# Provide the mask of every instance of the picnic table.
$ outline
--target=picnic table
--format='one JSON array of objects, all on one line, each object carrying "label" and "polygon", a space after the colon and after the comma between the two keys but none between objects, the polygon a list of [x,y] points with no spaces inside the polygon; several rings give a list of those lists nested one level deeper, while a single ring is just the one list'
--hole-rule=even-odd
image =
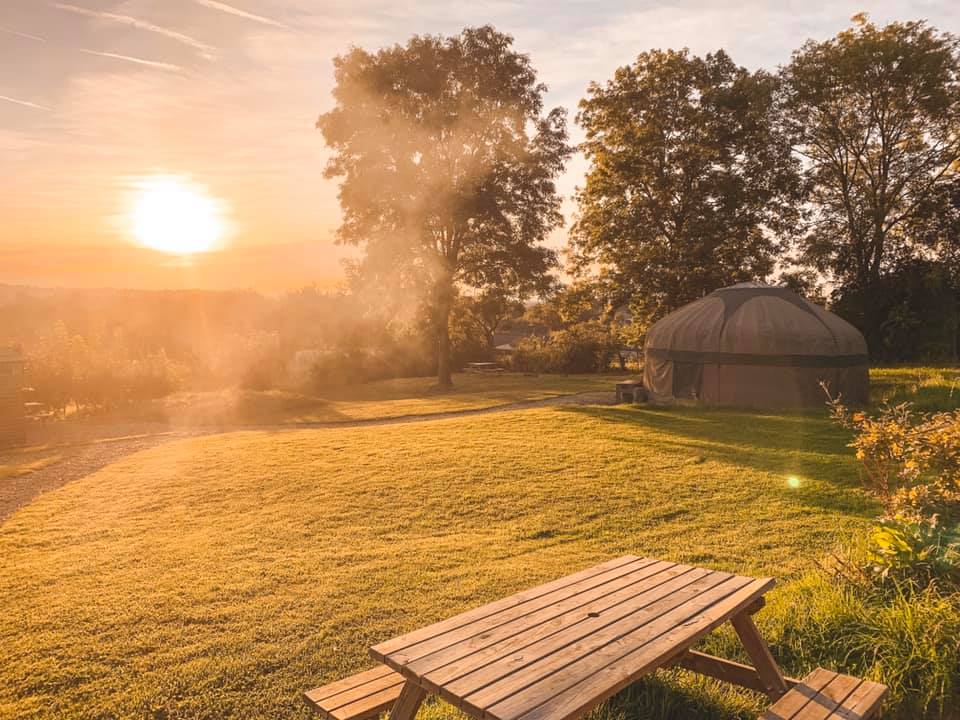
[{"label": "picnic table", "polygon": [[496,373],[503,372],[503,368],[498,363],[492,362],[468,362],[466,366],[467,372],[486,373]]},{"label": "picnic table", "polygon": [[[856,699],[859,714],[843,716],[865,718],[878,706],[886,689],[881,685],[821,670],[813,690],[804,682],[784,677],[750,616],[762,607],[764,595],[774,586],[774,579],[749,577],[687,565],[627,555],[372,646],[369,654],[383,666],[304,694],[309,705],[331,720],[357,720],[392,708],[390,720],[412,720],[428,692],[437,695],[478,720],[573,720],[640,678],[662,668],[676,665],[766,694],[775,703],[771,710],[792,706],[791,714],[764,716],[772,718],[805,718],[803,707],[827,708],[816,718],[829,718],[833,709],[847,710],[846,697]],[[693,651],[692,647],[709,632],[730,621],[754,667]]]}]

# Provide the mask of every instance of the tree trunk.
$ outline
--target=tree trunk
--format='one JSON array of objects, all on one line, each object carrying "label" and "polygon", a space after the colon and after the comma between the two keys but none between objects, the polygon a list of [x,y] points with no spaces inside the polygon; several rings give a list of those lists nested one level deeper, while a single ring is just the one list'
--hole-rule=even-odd
[{"label": "tree trunk", "polygon": [[449,308],[445,311],[441,309],[438,319],[438,384],[442,387],[452,387],[452,378],[450,354],[449,319]]},{"label": "tree trunk", "polygon": [[439,280],[435,288],[435,323],[438,341],[437,367],[438,385],[445,388],[452,386],[452,375],[449,326],[455,292],[452,274],[448,270]]}]

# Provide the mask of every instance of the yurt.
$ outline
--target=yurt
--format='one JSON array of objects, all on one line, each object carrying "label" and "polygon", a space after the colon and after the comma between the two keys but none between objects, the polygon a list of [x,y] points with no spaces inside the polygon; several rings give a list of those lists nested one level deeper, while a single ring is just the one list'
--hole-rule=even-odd
[{"label": "yurt", "polygon": [[833,395],[840,394],[847,403],[867,402],[869,389],[867,344],[862,334],[849,323],[786,288],[756,283],[743,283],[718,290],[667,315],[651,327],[646,337],[644,382],[650,402],[661,403],[690,402],[703,405],[778,408],[822,406],[827,398],[820,383],[825,383]]}]

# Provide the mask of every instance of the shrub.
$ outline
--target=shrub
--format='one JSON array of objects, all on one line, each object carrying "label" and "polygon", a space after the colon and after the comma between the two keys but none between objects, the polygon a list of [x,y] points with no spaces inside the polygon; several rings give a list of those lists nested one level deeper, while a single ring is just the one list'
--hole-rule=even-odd
[{"label": "shrub", "polygon": [[885,405],[875,417],[862,412],[850,412],[837,398],[830,401],[832,415],[839,424],[858,433],[849,445],[855,449],[864,485],[881,499],[889,516],[903,516],[914,520],[936,514],[949,523],[960,519],[960,410],[932,413],[916,413],[908,403]]},{"label": "shrub", "polygon": [[601,372],[608,369],[618,350],[618,343],[608,327],[596,321],[588,321],[575,324],[564,330],[553,332],[546,338],[533,337],[522,340],[518,345],[511,362],[513,369],[521,371],[576,373]]},{"label": "shrub", "polygon": [[954,584],[960,579],[960,547],[956,531],[950,532],[940,527],[938,520],[935,516],[928,520],[914,521],[899,518],[882,520],[869,533],[865,549],[866,562],[862,565],[878,584],[891,583],[898,586],[905,584],[923,588],[938,580]]}]

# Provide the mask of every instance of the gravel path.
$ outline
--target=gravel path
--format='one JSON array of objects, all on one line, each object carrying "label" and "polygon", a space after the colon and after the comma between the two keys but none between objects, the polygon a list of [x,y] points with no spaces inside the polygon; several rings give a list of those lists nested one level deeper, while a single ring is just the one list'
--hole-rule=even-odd
[{"label": "gravel path", "polygon": [[[63,459],[32,472],[0,481],[0,525],[20,508],[30,503],[39,495],[86,476],[130,454],[181,438],[241,430],[297,430],[307,428],[340,428],[423,422],[433,420],[489,414],[515,410],[548,406],[614,404],[614,392],[590,392],[505,404],[482,408],[388,418],[318,423],[302,423],[278,425],[180,428],[173,430],[88,439],[56,447]],[[102,431],[110,432],[109,426]]]}]

